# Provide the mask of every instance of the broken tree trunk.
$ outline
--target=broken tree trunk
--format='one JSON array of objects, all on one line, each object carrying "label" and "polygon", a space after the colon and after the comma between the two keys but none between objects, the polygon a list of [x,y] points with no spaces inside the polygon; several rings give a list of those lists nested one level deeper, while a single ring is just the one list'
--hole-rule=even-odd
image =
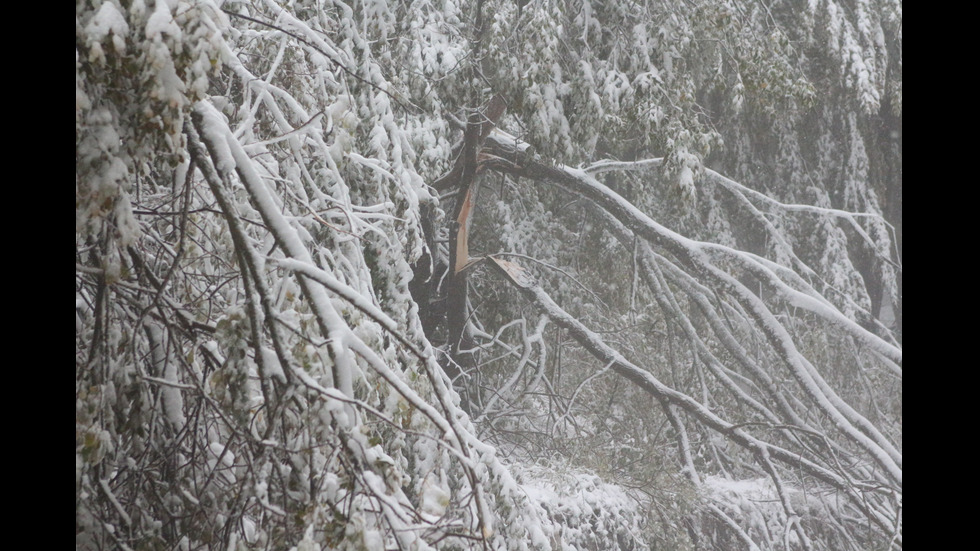
[{"label": "broken tree trunk", "polygon": [[[436,309],[446,313],[446,342],[448,354],[444,367],[447,374],[454,381],[475,371],[477,364],[473,351],[475,344],[471,332],[467,330],[469,311],[467,292],[468,285],[466,268],[471,262],[468,245],[468,233],[474,211],[478,186],[476,177],[482,168],[478,161],[482,144],[506,109],[502,96],[497,95],[483,108],[472,113],[467,122],[460,151],[453,168],[432,185],[438,190],[453,193],[455,199],[449,223],[449,260],[445,268],[445,278],[438,272],[430,278],[429,287],[436,288],[444,284],[445,298],[445,309]],[[472,399],[468,394],[465,384],[456,384],[460,392],[464,409],[470,412]],[[441,293],[429,289],[427,297],[439,297]]]}]

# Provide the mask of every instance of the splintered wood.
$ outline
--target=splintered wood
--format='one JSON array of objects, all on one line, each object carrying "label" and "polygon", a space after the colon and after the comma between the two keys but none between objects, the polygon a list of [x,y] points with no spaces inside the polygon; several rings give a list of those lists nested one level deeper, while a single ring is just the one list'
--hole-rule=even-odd
[{"label": "splintered wood", "polygon": [[509,279],[519,287],[527,289],[534,287],[537,283],[535,278],[516,263],[511,262],[489,255],[488,259],[492,261],[495,266]]}]

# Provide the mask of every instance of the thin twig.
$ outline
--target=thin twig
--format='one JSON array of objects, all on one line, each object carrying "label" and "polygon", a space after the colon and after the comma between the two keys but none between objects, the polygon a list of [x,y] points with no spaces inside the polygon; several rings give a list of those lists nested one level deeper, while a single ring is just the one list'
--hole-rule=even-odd
[{"label": "thin twig", "polygon": [[422,110],[416,106],[401,101],[390,92],[358,75],[339,61],[335,59],[329,54],[309,41],[296,34],[274,24],[269,22],[241,14],[232,12],[226,9],[222,8],[223,12],[230,16],[242,19],[274,29],[292,37],[323,55],[332,63],[348,75],[386,95],[396,103],[406,109],[415,112],[419,112]]}]

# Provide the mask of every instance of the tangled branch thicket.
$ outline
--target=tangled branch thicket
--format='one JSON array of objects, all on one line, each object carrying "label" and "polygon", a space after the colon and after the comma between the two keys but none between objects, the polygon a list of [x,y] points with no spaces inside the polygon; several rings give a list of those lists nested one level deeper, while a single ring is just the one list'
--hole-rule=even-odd
[{"label": "tangled branch thicket", "polygon": [[901,154],[901,3],[814,1],[803,13],[788,3],[532,2],[424,2],[97,0],[76,3],[76,548],[89,549],[861,549],[902,547]]}]

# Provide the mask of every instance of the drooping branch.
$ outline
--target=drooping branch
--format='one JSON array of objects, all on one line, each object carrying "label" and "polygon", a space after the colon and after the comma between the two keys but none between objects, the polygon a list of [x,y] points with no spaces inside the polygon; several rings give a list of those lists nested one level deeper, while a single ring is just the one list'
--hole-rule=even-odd
[{"label": "drooping branch", "polygon": [[[460,417],[431,347],[418,345],[403,335],[396,322],[363,295],[343,283],[315,263],[293,222],[283,216],[253,163],[221,117],[212,107],[201,103],[194,111],[191,139],[200,158],[208,157],[208,162],[202,164],[210,184],[218,188],[217,195],[224,196],[221,188],[240,181],[269,232],[281,247],[285,258],[261,258],[236,227],[233,233],[237,244],[247,250],[241,260],[254,272],[261,272],[265,260],[294,274],[308,300],[318,327],[334,355],[334,389],[324,387],[302,369],[287,361],[280,361],[282,369],[291,371],[289,378],[329,399],[345,403],[356,403],[352,390],[355,366],[354,359],[359,358],[416,411],[421,412],[442,436],[463,469],[470,489],[476,520],[477,538],[488,539],[494,534],[492,507],[485,493],[481,462],[495,463],[490,450],[475,437],[465,418]],[[339,296],[381,326],[422,368],[432,386],[435,403],[430,403],[416,392],[380,354],[355,334],[338,312],[327,292]],[[412,532],[401,509],[411,500],[396,494],[397,499],[381,509],[393,526],[406,533]],[[350,454],[366,464],[370,462],[364,451],[351,443]],[[271,308],[263,317],[274,330],[279,321]],[[234,209],[222,202],[231,225],[239,223]],[[369,487],[378,499],[387,500],[383,487],[375,485]],[[509,476],[502,469],[491,476]]]},{"label": "drooping branch", "polygon": [[[867,503],[875,493],[885,498],[892,496],[892,490],[857,481],[850,473],[836,472],[805,457],[800,453],[773,444],[750,434],[744,427],[726,420],[703,403],[663,383],[648,370],[641,368],[607,345],[601,337],[555,303],[532,276],[515,263],[491,256],[485,260],[502,276],[554,323],[565,330],[603,365],[608,365],[618,374],[629,380],[658,401],[670,419],[674,415],[670,408],[675,407],[687,414],[698,423],[712,430],[752,454],[763,469],[773,477],[777,489],[782,484],[769,462],[772,458],[794,471],[800,471],[849,496],[852,505],[864,511],[868,518],[887,531],[892,521]],[[689,457],[685,440],[681,445],[682,455]],[[788,515],[794,515],[788,500],[784,497]]]},{"label": "drooping branch", "polygon": [[[749,291],[739,284],[731,284],[726,276],[713,269],[715,264],[705,255],[710,252],[727,250],[720,245],[695,241],[682,236],[659,224],[623,198],[596,180],[586,170],[551,164],[527,156],[527,145],[499,130],[489,136],[484,146],[484,163],[489,169],[533,179],[550,181],[594,202],[618,219],[632,231],[654,245],[673,254],[688,267],[704,275],[708,280],[715,280],[738,295]],[[868,331],[829,305],[825,299],[805,293],[786,284],[765,264],[752,254],[726,249],[747,264],[754,264],[753,268],[788,302],[795,306],[806,309],[834,324],[863,343],[899,365],[903,362],[901,349]],[[778,333],[772,337],[783,339]]]},{"label": "drooping branch", "polygon": [[[568,331],[573,338],[604,365],[610,365],[615,372],[628,379],[655,398],[664,406],[674,405],[695,417],[708,426],[748,449],[770,448],[774,456],[795,466],[800,459],[797,454],[772,447],[756,439],[735,425],[726,421],[692,398],[665,385],[650,372],[639,367],[624,357],[619,352],[605,344],[604,340],[559,306],[554,301],[538,284],[536,279],[515,263],[490,256],[487,262],[510,283],[518,288],[521,294],[557,325]],[[805,468],[811,469],[810,474],[829,484],[842,489],[845,485],[843,479],[818,465],[806,463]]]},{"label": "drooping branch", "polygon": [[822,299],[793,288],[778,277],[769,264],[757,257],[717,245],[698,242],[682,236],[662,226],[583,170],[548,164],[528,156],[517,140],[498,131],[489,136],[484,147],[485,157],[484,163],[488,168],[513,175],[552,182],[592,201],[653,247],[671,255],[698,279],[733,298],[748,314],[809,397],[854,442],[867,451],[900,487],[902,479],[901,453],[876,427],[841,398],[798,348],[793,338],[764,301],[711,259],[722,251],[726,257],[733,257],[762,277],[778,292],[777,296],[788,305],[808,310],[895,364],[901,365],[903,351],[849,319]]}]

